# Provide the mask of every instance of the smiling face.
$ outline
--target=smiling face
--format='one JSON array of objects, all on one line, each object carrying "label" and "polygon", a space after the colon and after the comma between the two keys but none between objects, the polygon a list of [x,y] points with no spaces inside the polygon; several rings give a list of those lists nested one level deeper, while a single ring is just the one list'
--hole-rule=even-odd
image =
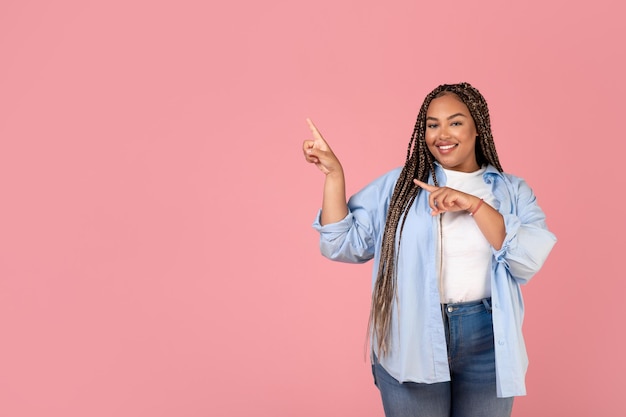
[{"label": "smiling face", "polygon": [[440,164],[446,169],[467,172],[474,172],[481,167],[477,164],[475,149],[477,132],[474,121],[466,105],[454,94],[449,93],[432,100],[428,108],[426,116],[426,126],[425,137],[426,143],[431,153]]}]

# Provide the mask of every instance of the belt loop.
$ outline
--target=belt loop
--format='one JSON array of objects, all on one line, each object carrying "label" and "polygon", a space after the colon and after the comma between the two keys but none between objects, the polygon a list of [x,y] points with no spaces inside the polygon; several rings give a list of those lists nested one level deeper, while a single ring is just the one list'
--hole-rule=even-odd
[{"label": "belt loop", "polygon": [[491,312],[492,310],[492,308],[490,304],[490,299],[484,298],[482,301],[487,311]]}]

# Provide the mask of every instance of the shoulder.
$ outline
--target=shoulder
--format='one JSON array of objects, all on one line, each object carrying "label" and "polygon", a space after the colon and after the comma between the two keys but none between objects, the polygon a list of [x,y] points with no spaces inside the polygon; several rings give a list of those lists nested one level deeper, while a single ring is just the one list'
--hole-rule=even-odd
[{"label": "shoulder", "polygon": [[533,190],[523,178],[506,172],[498,172],[495,168],[491,171],[491,176],[485,176],[485,181],[489,183],[493,182],[493,191],[499,201],[506,206],[505,202],[508,201],[519,209],[525,207],[531,207],[536,205],[536,197]]},{"label": "shoulder", "polygon": [[521,177],[505,172],[500,172],[493,166],[489,165],[485,171],[484,178],[487,183],[496,182],[496,184],[499,182],[511,189],[529,188],[527,182]]}]

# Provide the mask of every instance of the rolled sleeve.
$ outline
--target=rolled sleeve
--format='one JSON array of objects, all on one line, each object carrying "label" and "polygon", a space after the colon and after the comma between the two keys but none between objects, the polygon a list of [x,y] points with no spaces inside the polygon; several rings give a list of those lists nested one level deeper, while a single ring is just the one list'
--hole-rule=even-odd
[{"label": "rolled sleeve", "polygon": [[351,197],[348,203],[348,213],[344,219],[331,224],[321,225],[320,221],[321,211],[319,211],[312,227],[320,233],[320,251],[326,257],[335,261],[351,263],[362,263],[366,262],[374,257],[379,239],[384,227],[386,213],[393,189],[401,169],[395,169],[376,180]]},{"label": "rolled sleeve", "polygon": [[531,189],[521,178],[517,185],[517,201],[510,207],[515,207],[514,213],[502,213],[504,220],[506,232],[505,240],[500,250],[494,250],[494,256],[497,262],[504,264],[512,276],[521,283],[526,283],[542,266],[556,242],[556,236],[548,230],[545,221],[545,215],[538,205]]},{"label": "rolled sleeve", "polygon": [[373,258],[375,250],[374,238],[365,228],[356,223],[354,214],[350,211],[345,218],[338,222],[321,226],[320,220],[321,209],[312,227],[320,233],[320,250],[323,256],[335,261],[351,263],[363,263]]}]

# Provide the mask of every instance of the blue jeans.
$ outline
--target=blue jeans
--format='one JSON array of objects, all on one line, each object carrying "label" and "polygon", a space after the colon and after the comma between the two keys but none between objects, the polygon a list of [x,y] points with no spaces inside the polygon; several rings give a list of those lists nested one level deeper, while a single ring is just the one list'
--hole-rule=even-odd
[{"label": "blue jeans", "polygon": [[451,382],[428,384],[408,382],[400,383],[390,375],[386,371],[375,359],[373,366],[374,381],[381,394],[386,417],[510,417],[514,398],[497,398],[496,391],[495,356],[491,308],[489,298],[481,301],[443,305],[442,312],[448,346],[448,357],[451,375]]}]

